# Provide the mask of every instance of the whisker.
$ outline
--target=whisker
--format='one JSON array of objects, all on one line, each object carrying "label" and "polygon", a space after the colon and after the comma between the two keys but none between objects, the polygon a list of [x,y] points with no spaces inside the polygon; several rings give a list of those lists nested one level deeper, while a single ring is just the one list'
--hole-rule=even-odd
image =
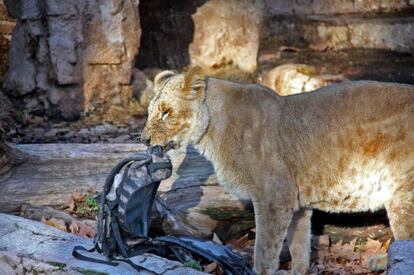
[{"label": "whisker", "polygon": [[142,143],[141,134],[138,134],[137,136],[130,138],[129,142],[130,141],[132,142],[136,143],[134,142],[141,143]]}]

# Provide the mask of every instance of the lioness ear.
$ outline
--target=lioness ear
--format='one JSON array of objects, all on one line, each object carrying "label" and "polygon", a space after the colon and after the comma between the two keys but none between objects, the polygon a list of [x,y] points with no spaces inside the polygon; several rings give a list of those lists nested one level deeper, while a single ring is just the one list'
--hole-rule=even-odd
[{"label": "lioness ear", "polygon": [[192,68],[186,73],[184,80],[182,91],[184,94],[197,97],[203,93],[206,85],[205,82],[205,75],[203,70],[200,66],[196,66]]},{"label": "lioness ear", "polygon": [[168,70],[161,72],[156,75],[154,79],[154,90],[157,90],[161,85],[163,83],[170,77],[176,74],[172,71]]}]

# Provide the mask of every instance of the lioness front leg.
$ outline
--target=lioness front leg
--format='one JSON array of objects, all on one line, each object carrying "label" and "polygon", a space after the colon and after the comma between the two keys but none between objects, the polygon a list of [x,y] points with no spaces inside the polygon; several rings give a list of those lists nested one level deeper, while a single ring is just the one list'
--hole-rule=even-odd
[{"label": "lioness front leg", "polygon": [[311,235],[311,223],[312,209],[300,209],[294,213],[292,221],[289,227],[287,237],[289,249],[292,258],[291,273],[295,275],[307,274],[309,267],[311,247],[310,239]]},{"label": "lioness front leg", "polygon": [[288,207],[281,202],[278,202],[276,198],[272,201],[268,201],[264,200],[260,201],[252,201],[255,209],[256,235],[254,261],[255,272],[258,274],[271,274],[275,272],[279,269],[279,255],[290,223],[293,215],[293,208]]}]

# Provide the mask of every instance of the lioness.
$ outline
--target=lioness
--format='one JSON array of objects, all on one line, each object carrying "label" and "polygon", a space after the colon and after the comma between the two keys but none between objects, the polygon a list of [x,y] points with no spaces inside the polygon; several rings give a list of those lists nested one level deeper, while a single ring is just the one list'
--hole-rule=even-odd
[{"label": "lioness", "polygon": [[192,144],[213,163],[219,180],[223,185],[239,195],[250,198],[255,208],[256,236],[254,263],[256,273],[268,274],[279,269],[279,255],[283,240],[287,237],[292,260],[292,274],[303,274],[308,271],[310,250],[310,219],[313,208],[331,212],[373,211],[385,206],[395,239],[414,238],[414,86],[368,81],[348,82],[319,89],[313,92],[284,97],[277,96],[273,91],[257,84],[241,84],[204,76],[201,68],[197,67],[186,73],[176,74],[171,71],[165,71],[157,75],[154,81],[155,94],[149,106],[149,118],[141,137],[155,144],[164,146],[173,145],[177,147]]}]

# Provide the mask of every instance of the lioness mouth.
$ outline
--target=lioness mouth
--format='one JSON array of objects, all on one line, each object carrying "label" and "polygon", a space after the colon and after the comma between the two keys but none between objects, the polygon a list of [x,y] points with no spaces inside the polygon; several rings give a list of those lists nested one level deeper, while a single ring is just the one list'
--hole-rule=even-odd
[{"label": "lioness mouth", "polygon": [[176,143],[177,142],[172,141],[168,142],[164,147],[163,145],[163,150],[164,154],[170,150],[175,149],[176,149],[178,144]]}]

